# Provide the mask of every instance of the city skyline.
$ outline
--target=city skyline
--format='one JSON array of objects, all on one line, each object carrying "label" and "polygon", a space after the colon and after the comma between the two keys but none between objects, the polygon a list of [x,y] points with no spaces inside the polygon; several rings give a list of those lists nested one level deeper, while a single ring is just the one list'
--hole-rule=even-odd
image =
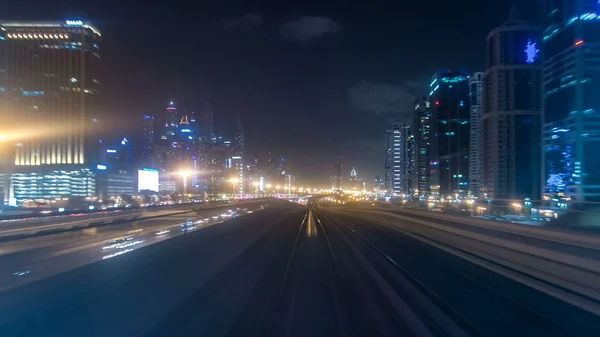
[{"label": "city skyline", "polygon": [[[518,2],[478,4],[466,11],[439,1],[427,17],[445,27],[446,35],[427,31],[422,23],[406,14],[398,14],[404,19],[388,21],[396,14],[369,6],[369,15],[350,16],[363,11],[363,7],[350,6],[348,14],[329,4],[293,6],[284,13],[275,12],[268,5],[228,9],[206,3],[198,18],[193,20],[174,7],[161,12],[151,8],[144,17],[136,16],[134,6],[119,3],[120,11],[109,10],[117,4],[110,2],[89,6],[65,2],[51,5],[39,1],[36,5],[40,14],[33,14],[16,5],[3,12],[1,19],[51,19],[88,18],[102,30],[105,41],[102,47],[103,66],[102,111],[119,127],[118,135],[137,131],[141,115],[162,111],[165,101],[172,99],[182,108],[200,109],[205,101],[209,101],[215,110],[215,123],[221,134],[233,134],[238,116],[244,121],[247,148],[250,152],[283,149],[295,163],[300,178],[323,184],[329,184],[328,169],[340,155],[356,166],[364,177],[383,175],[381,149],[383,142],[381,133],[390,118],[409,117],[414,97],[427,94],[427,76],[441,68],[483,69],[486,32],[505,21],[510,6],[517,5],[526,19],[532,17],[532,2]],[[306,38],[291,33],[282,27],[298,27],[285,23],[318,24],[330,20],[338,25]],[[395,41],[393,32],[421,28],[424,34],[417,40]],[[453,49],[442,60],[428,55],[427,45]],[[454,23],[456,17],[469,18],[468,39]],[[178,25],[155,25],[168,13],[178,18]],[[302,136],[307,127],[313,132],[301,148],[294,142]],[[154,36],[157,44],[148,49],[146,40],[139,36]],[[328,54],[325,58],[313,56],[315,51]],[[398,48],[388,49],[390,42],[399,43]],[[364,37],[356,33],[358,29],[367,29]],[[324,20],[301,20],[302,16]],[[482,6],[490,10],[478,12]]]}]

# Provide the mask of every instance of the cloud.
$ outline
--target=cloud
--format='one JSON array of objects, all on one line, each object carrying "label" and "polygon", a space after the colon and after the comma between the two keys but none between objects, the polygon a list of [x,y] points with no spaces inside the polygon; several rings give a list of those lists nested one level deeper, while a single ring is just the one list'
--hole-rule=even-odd
[{"label": "cloud", "polygon": [[421,81],[412,80],[408,80],[398,85],[376,83],[363,81],[348,89],[348,106],[353,109],[378,115],[405,114],[412,111],[414,100],[424,92],[426,82],[421,83]]},{"label": "cloud", "polygon": [[281,36],[287,39],[292,40],[305,42],[328,34],[333,34],[341,31],[342,27],[336,22],[330,18],[318,16],[302,16],[295,20],[287,22],[281,25],[279,33],[280,32]]},{"label": "cloud", "polygon": [[237,29],[248,29],[253,27],[257,27],[262,25],[264,21],[263,16],[261,13],[250,12],[240,17],[236,17],[228,18],[221,20],[221,25],[224,29],[228,30]]}]

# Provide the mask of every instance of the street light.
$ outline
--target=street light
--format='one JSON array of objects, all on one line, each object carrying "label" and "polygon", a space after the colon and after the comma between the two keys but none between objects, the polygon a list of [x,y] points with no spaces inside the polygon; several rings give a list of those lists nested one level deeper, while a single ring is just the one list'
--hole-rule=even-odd
[{"label": "street light", "polygon": [[522,205],[517,203],[513,203],[512,206],[516,209],[517,215],[521,215],[521,211]]},{"label": "street light", "polygon": [[193,173],[189,171],[181,171],[177,173],[182,176],[183,192],[182,202],[186,202],[185,201],[187,197],[187,176],[191,175]]},{"label": "street light", "polygon": [[239,179],[237,178],[233,178],[228,181],[233,184],[233,188],[234,200],[235,198],[237,193],[236,186],[236,185],[239,181]]}]

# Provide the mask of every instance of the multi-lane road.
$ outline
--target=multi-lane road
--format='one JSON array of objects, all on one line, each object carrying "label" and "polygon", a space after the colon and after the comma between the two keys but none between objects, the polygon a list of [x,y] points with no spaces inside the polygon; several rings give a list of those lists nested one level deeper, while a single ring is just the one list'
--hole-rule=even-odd
[{"label": "multi-lane road", "polygon": [[[199,225],[195,230],[181,234],[180,224],[190,217],[173,216],[99,228],[93,233],[69,233],[43,238],[31,246],[15,243],[12,252],[0,252],[0,271],[11,262],[10,277],[0,277],[0,299],[0,336],[503,336],[600,336],[598,284],[597,238],[531,229],[486,228],[483,223],[462,227],[452,222],[351,207],[309,209],[286,201],[271,201],[246,207],[255,212],[231,219],[223,209],[203,213],[193,220]],[[132,251],[106,259],[110,239],[141,229],[130,242],[140,241]],[[39,267],[28,274],[17,276],[12,273],[20,267],[19,260]],[[164,237],[155,234],[171,229]],[[4,281],[26,279],[24,283]]]},{"label": "multi-lane road", "polygon": [[[0,245],[0,291],[12,288],[86,265],[99,260],[111,258],[185,233],[180,226],[187,221],[192,221],[193,230],[215,225],[231,218],[248,214],[259,209],[265,203],[259,201],[213,207],[209,207],[197,213],[190,211],[191,207],[165,210],[113,212],[89,216],[65,217],[58,217],[25,222],[12,222],[0,224],[0,239],[6,239]],[[14,232],[21,233],[25,238],[15,238]]]}]

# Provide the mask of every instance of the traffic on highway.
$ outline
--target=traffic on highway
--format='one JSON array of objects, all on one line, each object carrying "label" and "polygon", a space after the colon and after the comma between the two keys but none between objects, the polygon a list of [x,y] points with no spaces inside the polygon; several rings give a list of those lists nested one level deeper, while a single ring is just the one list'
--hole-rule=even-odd
[{"label": "traffic on highway", "polygon": [[[109,224],[101,226],[86,226],[82,229],[72,228],[73,222],[61,222],[57,220],[50,224],[35,222],[19,228],[0,229],[0,238],[9,236],[6,234],[17,231],[37,234],[23,239],[8,240],[0,245],[0,291],[70,270],[99,260],[112,258],[152,244],[160,242],[197,229],[218,224],[226,220],[251,213],[262,206],[261,202],[252,204],[230,205],[224,207],[212,208],[197,212],[176,210],[147,213],[139,213],[134,217],[127,215],[123,221],[112,225],[112,221],[119,215],[97,216],[93,219],[77,220],[77,223],[88,224],[96,224],[99,219]],[[39,234],[41,230],[49,227],[59,227],[68,229],[56,234]],[[140,218],[142,214],[147,217]]]}]

